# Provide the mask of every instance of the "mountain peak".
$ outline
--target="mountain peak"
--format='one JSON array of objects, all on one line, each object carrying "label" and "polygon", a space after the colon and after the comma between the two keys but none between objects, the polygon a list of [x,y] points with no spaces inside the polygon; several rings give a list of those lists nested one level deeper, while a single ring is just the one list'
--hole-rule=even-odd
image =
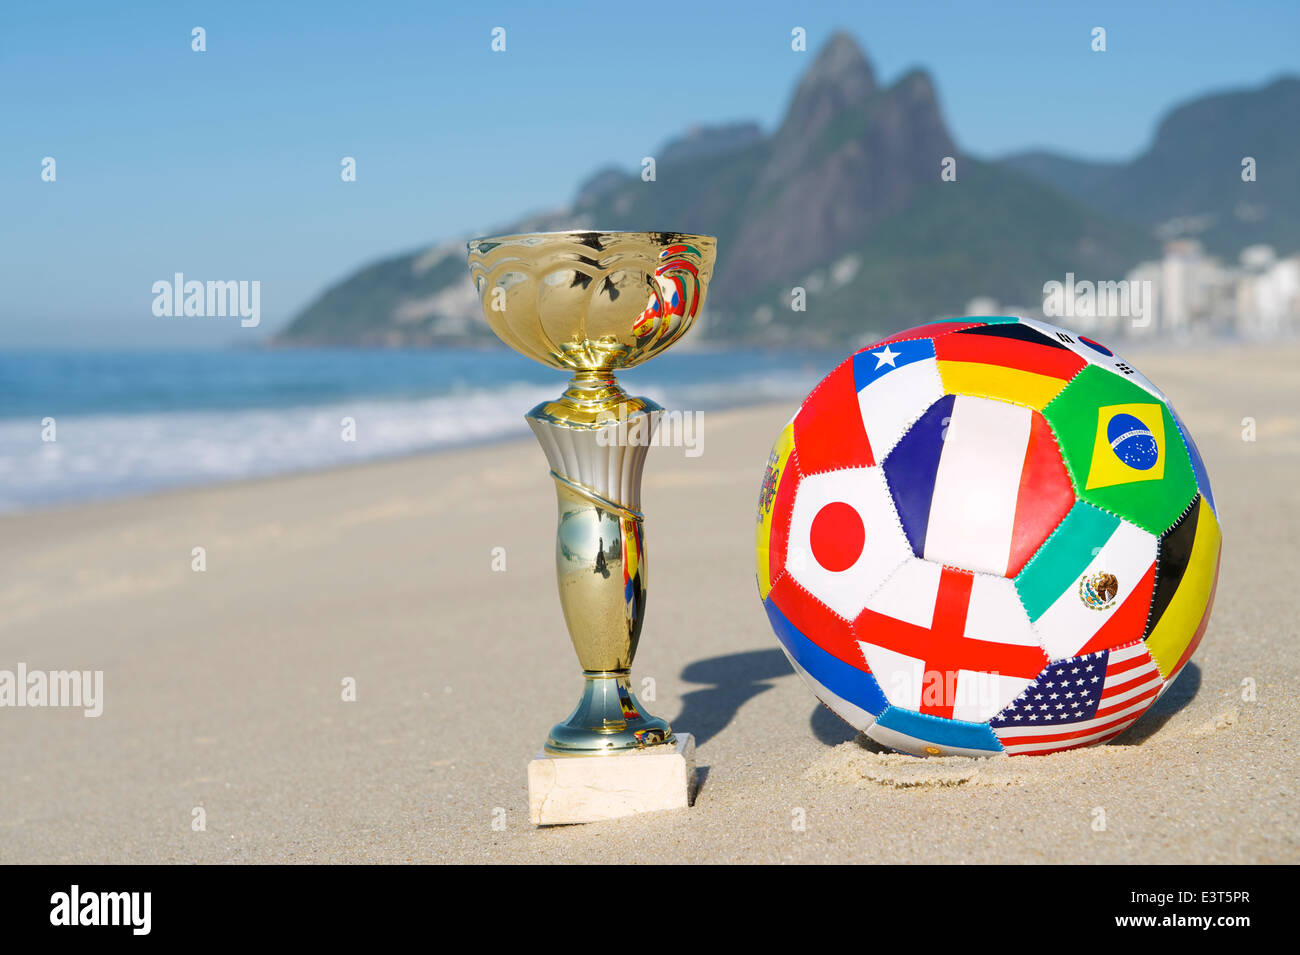
[{"label": "mountain peak", "polygon": [[854,39],[846,32],[835,32],[821,50],[800,80],[789,112],[806,111],[822,104],[832,108],[842,108],[867,98],[876,90],[876,78],[873,68]]},{"label": "mountain peak", "polygon": [[851,111],[874,94],[877,88],[874,71],[855,40],[847,33],[835,32],[819,52],[800,80],[780,128],[773,139],[778,143],[791,140],[808,140],[816,137],[837,117]]},{"label": "mountain peak", "polygon": [[829,82],[843,85],[860,84],[862,88],[861,95],[866,95],[875,89],[875,79],[874,70],[857,43],[851,35],[843,31],[836,31],[817,54],[813,64],[805,75],[804,82]]}]

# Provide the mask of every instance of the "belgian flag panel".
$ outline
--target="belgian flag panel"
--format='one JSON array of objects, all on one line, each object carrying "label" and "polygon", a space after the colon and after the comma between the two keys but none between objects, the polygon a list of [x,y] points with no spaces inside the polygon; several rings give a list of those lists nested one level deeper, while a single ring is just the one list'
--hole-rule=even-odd
[{"label": "belgian flag panel", "polygon": [[1204,634],[1213,602],[1220,561],[1221,533],[1217,519],[1203,497],[1198,496],[1185,515],[1160,539],[1156,589],[1145,638],[1148,648],[1166,679],[1172,679],[1194,652]]}]

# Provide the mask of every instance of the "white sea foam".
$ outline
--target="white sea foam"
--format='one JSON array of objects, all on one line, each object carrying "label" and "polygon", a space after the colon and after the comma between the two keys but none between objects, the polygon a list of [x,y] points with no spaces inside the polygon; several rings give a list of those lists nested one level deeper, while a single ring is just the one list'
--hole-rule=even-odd
[{"label": "white sea foam", "polygon": [[[537,403],[557,396],[564,382],[560,379],[550,385],[515,384],[493,389],[468,389],[424,399],[353,399],[318,405],[222,411],[184,411],[126,414],[61,415],[57,419],[57,441],[43,442],[40,423],[32,418],[0,420],[0,512],[86,499],[111,497],[183,485],[210,483],[334,466],[480,442],[529,436],[523,414]],[[772,400],[796,399],[816,381],[815,373],[775,370],[739,378],[659,385],[648,380],[627,381],[628,390],[648,396],[669,408],[706,409]],[[344,441],[344,418],[355,420],[355,441]]]}]

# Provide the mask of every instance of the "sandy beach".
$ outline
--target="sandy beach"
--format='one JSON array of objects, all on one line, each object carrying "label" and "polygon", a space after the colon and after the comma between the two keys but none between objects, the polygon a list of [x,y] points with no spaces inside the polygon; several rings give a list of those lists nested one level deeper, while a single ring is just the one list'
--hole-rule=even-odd
[{"label": "sandy beach", "polygon": [[[1212,478],[1225,535],[1215,614],[1198,655],[1155,709],[1111,745],[1039,758],[919,760],[871,749],[818,703],[786,664],[756,594],[753,566],[754,504],[770,444],[795,404],[705,414],[703,455],[653,448],[644,478],[651,598],[633,681],[654,680],[649,709],[696,737],[702,784],[693,808],[584,826],[537,829],[528,823],[525,767],[553,723],[568,715],[582,683],[554,593],[554,496],[542,453],[530,439],[336,470],[0,517],[0,668],[103,670],[103,715],[87,719],[79,709],[0,708],[0,863],[481,862],[1251,863],[1300,861],[1300,801],[1296,797],[1300,669],[1295,605],[1300,454],[1300,346],[1269,346],[1134,355],[1137,365],[1167,392],[1195,435]],[[205,548],[206,571],[192,570],[194,547]],[[506,569],[493,570],[493,548],[504,548]],[[344,701],[344,681],[355,680],[356,701]],[[1254,440],[1242,440],[1244,418],[1253,419]]]}]

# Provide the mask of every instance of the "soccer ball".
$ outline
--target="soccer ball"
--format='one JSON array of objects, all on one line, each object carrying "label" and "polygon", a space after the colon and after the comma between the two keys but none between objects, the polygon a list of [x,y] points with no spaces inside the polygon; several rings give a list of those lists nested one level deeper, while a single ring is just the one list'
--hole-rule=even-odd
[{"label": "soccer ball", "polygon": [[1170,685],[1196,649],[1206,629],[1218,576],[1221,536],[1212,492],[1199,451],[1167,399],[1147,378],[1100,343],[1040,321],[1010,317],[953,319],[913,328],[854,353],[815,388],[775,442],[764,477],[758,508],[757,572],[760,595],[787,658],[820,700],[844,720],[884,746],[919,755],[1042,754],[1108,741],[1134,723]]}]

